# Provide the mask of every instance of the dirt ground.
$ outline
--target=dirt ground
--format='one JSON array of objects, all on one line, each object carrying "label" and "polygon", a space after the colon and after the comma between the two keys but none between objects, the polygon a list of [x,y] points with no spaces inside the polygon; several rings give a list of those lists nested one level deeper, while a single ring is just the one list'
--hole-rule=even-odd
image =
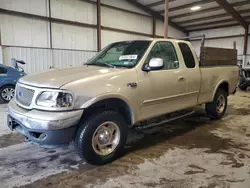
[{"label": "dirt ground", "polygon": [[110,164],[99,167],[89,165],[79,159],[74,152],[73,147],[50,150],[41,148],[36,145],[30,143],[26,143],[23,138],[14,132],[7,130],[4,121],[6,106],[1,105],[0,110],[1,115],[0,126],[0,187],[54,188],[86,188],[123,188],[135,187],[142,188],[146,187],[165,188],[250,188],[250,93],[239,92],[229,98],[229,106],[226,116],[222,120],[216,121],[211,121],[206,117],[202,108],[199,108],[197,113],[193,116],[180,120],[172,122],[161,127],[142,132],[138,132],[132,131],[126,147],[124,156]]}]

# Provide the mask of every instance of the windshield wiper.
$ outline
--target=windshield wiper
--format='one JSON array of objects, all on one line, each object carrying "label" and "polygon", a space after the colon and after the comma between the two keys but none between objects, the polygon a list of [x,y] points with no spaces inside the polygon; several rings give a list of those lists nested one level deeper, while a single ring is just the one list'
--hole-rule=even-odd
[{"label": "windshield wiper", "polygon": [[115,68],[116,68],[116,66],[111,64],[105,63],[95,64],[97,63],[89,63],[84,65],[93,66],[104,66],[104,65],[108,67]]},{"label": "windshield wiper", "polygon": [[116,67],[129,68],[133,68],[133,65],[128,66],[126,65],[116,65]]},{"label": "windshield wiper", "polygon": [[101,65],[105,65],[112,68],[116,68],[117,67],[111,64],[106,63],[102,63]]}]

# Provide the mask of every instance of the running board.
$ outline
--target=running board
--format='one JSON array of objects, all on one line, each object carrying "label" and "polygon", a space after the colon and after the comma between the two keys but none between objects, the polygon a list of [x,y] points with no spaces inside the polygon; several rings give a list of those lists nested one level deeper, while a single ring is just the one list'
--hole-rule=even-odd
[{"label": "running board", "polygon": [[146,125],[138,126],[135,127],[135,129],[139,130],[143,129],[147,129],[155,127],[163,124],[166,123],[179,119],[195,114],[195,111],[192,111],[185,114],[181,114],[183,115],[178,116],[163,120],[164,121],[159,122]]}]

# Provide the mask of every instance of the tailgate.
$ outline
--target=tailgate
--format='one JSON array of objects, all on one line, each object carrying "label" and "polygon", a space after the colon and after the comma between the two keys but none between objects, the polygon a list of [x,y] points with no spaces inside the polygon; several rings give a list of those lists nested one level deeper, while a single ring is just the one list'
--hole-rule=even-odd
[{"label": "tailgate", "polygon": [[237,64],[237,50],[235,49],[213,48],[215,47],[203,47],[205,46],[201,47],[201,55],[200,59],[201,63],[201,66],[223,66],[232,65],[236,66]]}]

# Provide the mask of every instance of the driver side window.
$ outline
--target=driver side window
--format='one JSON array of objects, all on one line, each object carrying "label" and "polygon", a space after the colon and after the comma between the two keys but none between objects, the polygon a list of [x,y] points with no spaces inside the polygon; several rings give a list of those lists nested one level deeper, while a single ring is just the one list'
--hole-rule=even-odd
[{"label": "driver side window", "polygon": [[167,42],[163,41],[161,42],[157,42],[154,46],[149,54],[149,55],[146,62],[147,62],[147,65],[151,59],[154,58],[159,58],[163,59],[164,66],[162,69],[162,70],[177,69],[179,68],[179,64],[175,49],[172,43],[171,42]]}]

